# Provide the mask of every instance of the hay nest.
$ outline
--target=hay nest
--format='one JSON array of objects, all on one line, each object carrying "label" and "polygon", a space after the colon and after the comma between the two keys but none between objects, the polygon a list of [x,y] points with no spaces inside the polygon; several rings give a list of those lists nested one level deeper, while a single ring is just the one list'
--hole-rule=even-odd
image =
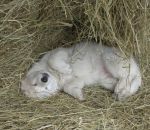
[{"label": "hay nest", "polygon": [[[46,0],[1,0],[0,3],[0,129],[3,130],[7,129],[16,130],[75,130],[148,130],[150,127],[150,76],[149,77],[150,69],[150,50],[150,4],[148,0],[99,0],[101,1],[95,0]],[[84,89],[87,101],[81,102],[63,93],[61,93],[51,98],[40,101],[29,99],[23,96],[19,89],[19,82],[28,69],[30,65],[34,63],[36,59],[41,53],[60,46],[68,46],[84,39],[99,41],[101,40],[110,45],[116,45],[127,54],[133,53],[139,58],[141,70],[143,77],[143,84],[141,90],[134,96],[123,102],[116,101],[111,97],[111,93],[98,87]]]}]

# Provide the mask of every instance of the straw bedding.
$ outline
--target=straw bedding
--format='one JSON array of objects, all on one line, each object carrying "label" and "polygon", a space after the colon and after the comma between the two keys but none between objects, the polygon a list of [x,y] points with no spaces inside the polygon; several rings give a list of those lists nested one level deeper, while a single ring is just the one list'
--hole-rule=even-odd
[{"label": "straw bedding", "polygon": [[[147,0],[97,0],[1,0],[0,3],[0,129],[4,130],[8,129],[13,130],[148,130],[150,127],[150,75],[150,50],[150,2]],[[112,46],[118,46],[126,55],[133,54],[138,58],[143,78],[143,83],[141,88],[136,95],[123,102],[116,101],[112,98],[111,93],[99,87],[84,89],[86,101],[80,102],[66,94],[60,93],[57,95],[41,101],[30,99],[24,96],[20,91],[20,81],[23,77],[29,68],[37,59],[40,54],[60,46],[69,46],[83,40],[88,40],[102,41],[106,44]]]}]

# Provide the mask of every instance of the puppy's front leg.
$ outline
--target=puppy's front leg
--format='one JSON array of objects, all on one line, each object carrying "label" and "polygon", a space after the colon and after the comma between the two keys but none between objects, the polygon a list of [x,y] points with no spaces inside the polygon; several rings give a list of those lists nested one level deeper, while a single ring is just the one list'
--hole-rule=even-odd
[{"label": "puppy's front leg", "polygon": [[70,65],[69,51],[65,48],[60,48],[56,50],[50,55],[48,62],[49,66],[53,68],[55,70],[61,73],[66,74],[70,74],[72,72],[71,63]]},{"label": "puppy's front leg", "polygon": [[65,90],[63,91],[69,94],[75,98],[79,99],[81,101],[85,100],[85,99],[83,95],[82,89],[84,85],[84,82],[79,79],[75,79],[65,85],[64,86],[63,90]]}]

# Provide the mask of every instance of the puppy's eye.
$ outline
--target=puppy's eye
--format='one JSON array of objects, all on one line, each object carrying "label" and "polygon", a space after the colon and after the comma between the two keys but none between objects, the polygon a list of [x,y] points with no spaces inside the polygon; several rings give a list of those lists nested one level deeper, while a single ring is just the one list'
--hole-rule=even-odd
[{"label": "puppy's eye", "polygon": [[48,80],[49,75],[47,73],[43,73],[42,75],[41,82],[46,83]]},{"label": "puppy's eye", "polygon": [[48,81],[48,77],[45,76],[41,78],[41,81],[45,83]]}]

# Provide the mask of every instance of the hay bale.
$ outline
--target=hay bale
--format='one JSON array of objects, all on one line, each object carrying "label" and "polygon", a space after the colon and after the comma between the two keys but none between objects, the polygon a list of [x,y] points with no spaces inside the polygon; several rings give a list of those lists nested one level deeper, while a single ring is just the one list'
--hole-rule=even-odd
[{"label": "hay bale", "polygon": [[[150,5],[149,1],[132,0],[103,0],[99,1],[87,0],[76,0],[72,1],[68,0],[6,0],[1,0],[0,3],[0,129],[16,129],[20,130],[33,129],[41,130],[48,129],[57,129],[61,130],[80,129],[88,130],[95,129],[114,130],[133,129],[145,130],[150,127],[150,111],[149,107],[150,97],[150,79],[149,75],[150,53],[149,51],[150,47]],[[88,99],[84,102],[80,102],[65,94],[61,93],[54,97],[40,101],[29,99],[23,96],[19,90],[19,83],[24,74],[28,69],[30,65],[34,63],[37,57],[44,52],[59,46],[68,46],[84,39],[93,39],[96,41],[104,41],[109,45],[117,45],[121,50],[127,54],[133,53],[139,58],[141,69],[143,76],[143,84],[141,90],[135,96],[130,98],[125,102],[118,102],[113,100],[109,92],[99,88],[98,87],[85,89],[85,94]]]}]

